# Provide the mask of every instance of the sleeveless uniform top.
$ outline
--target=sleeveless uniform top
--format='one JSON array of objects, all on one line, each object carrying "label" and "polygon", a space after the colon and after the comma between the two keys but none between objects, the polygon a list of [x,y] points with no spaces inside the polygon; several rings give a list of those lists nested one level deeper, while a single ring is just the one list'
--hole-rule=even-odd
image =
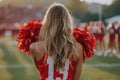
[{"label": "sleeveless uniform top", "polygon": [[75,61],[73,59],[69,60],[70,59],[66,59],[65,65],[65,69],[63,70],[61,69],[57,70],[54,66],[54,61],[52,56],[47,56],[49,55],[45,53],[42,58],[38,61],[35,59],[34,58],[36,66],[38,70],[40,73],[40,80],[72,80],[73,76]]},{"label": "sleeveless uniform top", "polygon": [[103,26],[102,25],[99,29],[98,27],[98,37],[100,42],[102,42],[104,39],[105,30]]},{"label": "sleeveless uniform top", "polygon": [[110,35],[115,35],[116,31],[114,27],[113,27],[108,30],[108,31]]}]

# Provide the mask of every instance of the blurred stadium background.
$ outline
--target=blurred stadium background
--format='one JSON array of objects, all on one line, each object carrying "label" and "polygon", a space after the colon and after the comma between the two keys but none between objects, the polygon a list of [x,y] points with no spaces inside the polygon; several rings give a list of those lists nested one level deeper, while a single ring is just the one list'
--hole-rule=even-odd
[{"label": "blurred stadium background", "polygon": [[[54,2],[59,2],[64,4],[69,10],[74,20],[74,26],[79,27],[79,24],[83,22],[97,21],[102,20],[107,27],[108,23],[112,21],[112,22],[117,23],[120,19],[120,0],[0,0],[0,80],[39,80],[39,74],[37,70],[33,64],[33,62],[30,56],[26,55],[22,52],[17,49],[17,46],[16,37],[19,30],[20,25],[21,25],[25,22],[31,20],[42,20],[46,11],[47,7],[53,3]],[[120,59],[118,58],[114,55],[102,56],[95,55],[90,59],[85,61],[85,62],[83,66],[82,75],[80,80],[120,80]],[[104,39],[106,43],[105,45],[107,46],[108,40],[108,34],[106,34]]]}]

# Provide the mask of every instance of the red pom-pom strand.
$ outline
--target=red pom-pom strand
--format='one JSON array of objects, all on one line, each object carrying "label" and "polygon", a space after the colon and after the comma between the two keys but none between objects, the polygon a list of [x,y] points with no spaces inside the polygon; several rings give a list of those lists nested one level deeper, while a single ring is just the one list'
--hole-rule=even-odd
[{"label": "red pom-pom strand", "polygon": [[33,20],[35,21],[26,22],[23,26],[20,26],[20,28],[17,39],[18,43],[18,48],[28,54],[30,54],[30,52],[29,47],[31,43],[36,42],[39,40],[39,33],[42,26],[42,25],[41,21],[37,21]]}]

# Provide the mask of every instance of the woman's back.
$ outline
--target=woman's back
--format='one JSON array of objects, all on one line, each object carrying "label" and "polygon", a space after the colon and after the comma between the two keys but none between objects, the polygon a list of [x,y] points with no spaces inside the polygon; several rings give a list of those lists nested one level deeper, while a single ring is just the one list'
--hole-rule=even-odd
[{"label": "woman's back", "polygon": [[[37,43],[32,43],[30,49],[34,59],[35,64],[37,68],[40,73],[40,80],[77,80],[77,79],[79,80],[81,71],[81,67],[82,65],[77,65],[80,59],[80,63],[82,64],[83,60],[82,59],[82,47],[78,42],[77,45],[77,49],[79,52],[79,54],[78,55],[74,55],[70,57],[72,58],[69,58],[69,54],[70,54],[68,50],[68,55],[65,62],[63,70],[62,68],[59,69],[55,67],[54,62],[53,56],[48,54],[49,53],[43,52],[45,51],[43,47],[45,46],[40,42],[35,42]],[[76,69],[74,68],[78,67],[78,69]],[[78,56],[80,57],[77,57]]]}]

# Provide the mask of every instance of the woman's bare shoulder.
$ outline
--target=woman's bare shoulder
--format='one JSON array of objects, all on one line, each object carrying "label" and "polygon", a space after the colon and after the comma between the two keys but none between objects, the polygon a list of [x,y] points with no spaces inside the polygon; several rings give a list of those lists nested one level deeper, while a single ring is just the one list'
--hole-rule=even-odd
[{"label": "woman's bare shoulder", "polygon": [[42,49],[43,47],[42,42],[40,40],[39,42],[35,42],[30,45],[30,49],[34,49],[37,48]]},{"label": "woman's bare shoulder", "polygon": [[77,42],[76,41],[76,45],[79,50],[82,50],[83,48],[82,44],[81,44]]},{"label": "woman's bare shoulder", "polygon": [[40,42],[35,42],[30,45],[30,52],[32,55],[32,56],[37,58],[38,60],[44,52],[43,45],[42,47],[42,42],[38,41]]}]

